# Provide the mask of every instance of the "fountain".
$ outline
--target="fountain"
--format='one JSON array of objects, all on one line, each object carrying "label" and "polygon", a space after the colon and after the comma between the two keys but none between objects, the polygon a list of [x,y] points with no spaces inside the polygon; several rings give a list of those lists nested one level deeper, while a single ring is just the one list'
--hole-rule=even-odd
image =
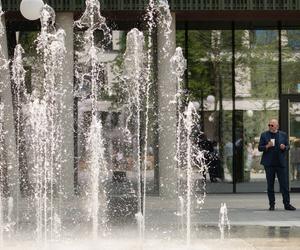
[{"label": "fountain", "polygon": [[[105,18],[101,16],[100,9],[100,3],[95,0],[86,0],[86,9],[81,18],[75,22],[75,26],[81,29],[86,28],[83,37],[84,48],[83,51],[78,53],[78,61],[84,61],[84,67],[82,71],[77,70],[77,79],[80,79],[80,83],[86,85],[90,88],[89,93],[89,100],[91,103],[91,111],[92,115],[87,147],[86,152],[90,159],[88,163],[91,175],[90,191],[91,213],[93,228],[93,236],[95,240],[98,236],[99,225],[101,227],[102,234],[105,235],[106,228],[106,217],[107,199],[106,195],[107,191],[104,184],[108,177],[108,168],[104,153],[104,142],[102,125],[97,114],[97,107],[99,99],[98,95],[103,87],[103,82],[100,81],[104,65],[99,59],[103,53],[106,45],[111,41],[110,31],[105,22]],[[103,40],[98,47],[95,43],[95,31],[103,31]],[[98,214],[101,210],[101,216]],[[78,67],[83,64],[79,63]],[[99,218],[101,218],[100,224],[99,222]]]},{"label": "fountain", "polygon": [[228,217],[228,213],[226,203],[221,203],[221,205],[219,215],[219,224],[218,224],[220,231],[221,234],[220,239],[223,240],[224,240],[225,233],[225,229],[230,230],[230,223]]},{"label": "fountain", "polygon": [[[4,234],[8,227],[10,222],[11,216],[12,202],[11,198],[6,199],[8,195],[7,184],[7,179],[5,176],[7,173],[7,168],[6,163],[7,157],[5,147],[5,136],[6,132],[4,128],[4,122],[5,116],[3,100],[0,99],[0,247],[3,247],[4,243]],[[1,72],[8,70],[8,62],[5,56],[2,51],[2,43],[0,43],[0,68]],[[2,21],[2,17],[4,13],[2,10],[2,5],[0,0],[0,41],[4,36],[4,27]],[[0,79],[0,85],[1,93],[4,88],[5,83],[4,79]],[[9,212],[7,215],[7,209]]]},{"label": "fountain", "polygon": [[[137,192],[138,196],[138,211],[137,218],[139,229],[139,234],[141,240],[143,238],[144,228],[144,211],[142,205],[142,186],[138,183],[142,183],[142,179],[141,140],[140,136],[141,126],[141,116],[143,102],[142,98],[145,93],[145,86],[148,86],[143,84],[143,78],[144,68],[143,64],[144,60],[144,38],[143,33],[136,29],[132,29],[127,35],[126,49],[124,57],[124,81],[125,89],[127,93],[128,103],[126,108],[128,111],[129,115],[126,120],[126,128],[127,133],[135,141],[132,141],[135,149],[133,153],[136,157],[135,162],[137,169],[137,178],[138,188]],[[133,124],[132,133],[129,128],[130,124]],[[145,165],[143,165],[144,170],[145,169]]]},{"label": "fountain", "polygon": [[[41,11],[41,31],[37,39],[37,46],[38,58],[41,60],[43,67],[40,77],[42,84],[39,82],[34,82],[35,88],[31,95],[27,95],[24,80],[25,75],[21,62],[22,48],[17,44],[13,69],[14,75],[13,79],[17,87],[17,96],[23,96],[22,100],[17,100],[18,107],[22,105],[19,109],[18,116],[27,118],[18,120],[18,131],[28,132],[31,136],[26,135],[30,143],[27,143],[28,152],[27,156],[30,160],[32,173],[32,189],[36,211],[36,236],[38,241],[43,242],[53,239],[61,233],[58,231],[60,227],[61,207],[61,197],[63,194],[63,184],[61,178],[61,163],[63,160],[61,157],[62,148],[61,147],[63,138],[61,121],[62,117],[61,111],[62,99],[64,95],[62,88],[62,65],[65,53],[64,42],[64,31],[61,29],[56,30],[54,26],[55,20],[55,14],[53,9],[49,5],[45,5]],[[22,124],[23,120],[26,120],[26,124]],[[21,153],[19,149],[16,153]],[[19,141],[18,148],[21,143]]]},{"label": "fountain", "polygon": [[[12,79],[14,83],[16,97],[17,153],[20,162],[24,159],[22,153],[26,149],[26,156],[29,162],[30,184],[26,194],[29,198],[18,197],[15,202],[21,217],[12,219],[13,204],[11,199],[4,214],[3,198],[0,197],[0,244],[6,248],[8,232],[13,232],[21,238],[25,237],[30,242],[28,248],[34,247],[48,249],[85,249],[86,239],[92,238],[91,249],[98,245],[106,249],[118,249],[122,243],[118,242],[118,236],[122,238],[127,226],[120,234],[110,223],[110,213],[118,214],[123,210],[130,214],[135,214],[133,227],[125,238],[125,249],[147,249],[146,243],[148,239],[146,195],[147,187],[147,166],[149,159],[149,140],[150,114],[153,103],[151,96],[153,89],[153,45],[152,36],[157,20],[162,23],[163,35],[167,38],[171,32],[172,18],[167,1],[158,1],[150,0],[145,18],[148,31],[144,33],[135,28],[127,33],[126,42],[126,49],[122,57],[123,61],[118,74],[120,82],[118,88],[123,98],[119,103],[124,123],[119,118],[117,125],[119,136],[118,143],[124,147],[116,149],[110,133],[106,127],[109,122],[105,123],[101,117],[100,108],[103,103],[103,96],[111,94],[114,87],[103,80],[106,65],[103,61],[107,48],[112,41],[111,32],[101,12],[99,0],[86,0],[86,8],[81,18],[74,23],[74,27],[81,31],[77,37],[79,45],[75,53],[76,59],[75,67],[76,87],[73,95],[89,107],[90,117],[89,127],[84,135],[86,142],[81,161],[84,161],[88,182],[80,196],[68,202],[76,214],[63,213],[66,195],[62,175],[63,150],[62,143],[64,139],[62,105],[64,96],[62,74],[62,70],[66,52],[65,45],[65,31],[55,27],[55,11],[48,5],[44,5],[41,12],[41,30],[36,41],[38,59],[41,63],[40,72],[33,81],[33,93],[28,93],[25,86],[24,51],[20,44],[16,46],[12,69]],[[175,54],[170,58],[171,74],[175,77],[178,91],[173,102],[177,107],[178,124],[177,131],[177,154],[173,156],[177,159],[178,196],[179,210],[177,214],[180,219],[180,233],[186,231],[184,239],[187,248],[191,248],[192,211],[195,204],[203,204],[205,196],[205,186],[203,187],[204,193],[194,193],[195,183],[193,176],[195,169],[202,175],[206,170],[203,153],[199,148],[197,137],[194,133],[198,129],[199,117],[195,104],[187,99],[182,85],[186,64],[181,48],[177,48]],[[130,180],[121,162],[117,167],[113,166],[113,157],[122,162],[124,155],[131,155],[132,175]],[[131,204],[120,209],[112,203],[115,198],[122,198],[121,207],[130,199]],[[170,43],[168,39],[162,48],[163,54],[167,57]],[[34,212],[20,211],[22,206],[33,207]],[[78,245],[68,242],[71,238],[79,239]],[[136,236],[136,230],[139,241],[138,247],[133,247]],[[114,196],[119,186],[122,193],[119,197]],[[88,232],[86,238],[79,236],[84,232]],[[0,106],[0,121],[2,121],[2,106]],[[30,225],[24,225],[24,216]],[[80,202],[85,204],[86,209],[81,208]],[[0,133],[4,134],[0,122]],[[4,221],[8,222],[6,230]],[[36,232],[28,236],[28,232]],[[1,147],[3,140],[0,136]],[[76,228],[77,224],[83,228]]]},{"label": "fountain", "polygon": [[[3,202],[3,184],[1,184],[0,189],[0,246],[3,247],[3,243],[4,223]],[[3,145],[2,147],[1,145],[0,151],[1,149],[1,167],[0,165],[1,173],[1,183],[3,183],[3,175],[4,163],[2,159],[3,159],[3,152],[4,154]],[[0,127],[1,136],[0,141],[1,144],[2,146],[4,141],[4,131],[2,122],[1,122]],[[3,121],[3,108],[4,108],[3,104],[1,104],[0,109],[0,117],[1,121]]]}]

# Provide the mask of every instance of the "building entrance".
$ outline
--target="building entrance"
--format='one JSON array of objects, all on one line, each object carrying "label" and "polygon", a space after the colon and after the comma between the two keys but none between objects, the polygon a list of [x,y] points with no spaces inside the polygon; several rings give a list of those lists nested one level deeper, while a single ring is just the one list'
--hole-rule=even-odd
[{"label": "building entrance", "polygon": [[287,95],[282,97],[281,121],[282,130],[288,133],[290,145],[289,157],[288,162],[289,160],[289,177],[290,187],[291,191],[300,192],[300,96],[296,95]]}]

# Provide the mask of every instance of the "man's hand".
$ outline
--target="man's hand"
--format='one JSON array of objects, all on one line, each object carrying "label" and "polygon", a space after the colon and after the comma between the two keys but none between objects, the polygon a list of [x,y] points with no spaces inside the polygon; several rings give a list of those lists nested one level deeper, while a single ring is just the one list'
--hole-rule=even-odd
[{"label": "man's hand", "polygon": [[270,140],[266,146],[267,149],[274,146],[272,142]]},{"label": "man's hand", "polygon": [[280,144],[280,148],[281,150],[285,150],[286,146],[284,144]]}]

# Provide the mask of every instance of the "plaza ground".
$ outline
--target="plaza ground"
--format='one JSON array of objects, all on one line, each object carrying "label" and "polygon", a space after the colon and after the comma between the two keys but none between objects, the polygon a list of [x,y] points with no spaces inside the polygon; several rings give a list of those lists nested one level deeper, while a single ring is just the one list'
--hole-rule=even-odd
[{"label": "plaza ground", "polygon": [[[291,203],[299,210],[293,211],[286,211],[283,207],[281,193],[276,194],[276,211],[268,211],[267,193],[251,194],[208,194],[203,205],[195,205],[192,215],[192,249],[291,249],[300,249],[300,193],[291,193]],[[176,215],[176,210],[177,202],[174,200],[163,199],[159,197],[148,197],[147,202],[146,227],[164,228],[169,222],[178,220],[178,215]],[[221,239],[221,234],[218,227],[219,219],[219,214],[221,203],[226,203],[228,211],[228,216],[230,223],[230,230],[225,230],[224,239]],[[167,231],[163,232],[172,239],[172,232]]]},{"label": "plaza ground", "polygon": [[[220,195],[214,194],[208,194],[201,210],[196,210],[197,218],[194,218],[197,223],[217,225],[219,217],[219,211],[221,203],[226,203],[228,211],[228,216],[231,225],[246,225],[269,226],[278,226],[293,227],[295,226],[300,228],[300,193],[291,193],[291,203],[299,210],[293,211],[286,211],[283,207],[282,198],[280,193],[276,194],[276,210],[271,212],[268,210],[269,206],[266,192],[258,194],[224,194]],[[157,205],[157,202],[153,203]]]},{"label": "plaza ground", "polygon": [[[74,216],[61,237],[62,240],[47,243],[47,250],[99,250],[163,250],[177,250],[230,249],[265,249],[278,250],[287,249],[291,250],[300,249],[300,193],[291,193],[291,203],[299,209],[295,211],[284,211],[280,193],[276,195],[276,211],[269,211],[266,193],[244,194],[207,194],[203,204],[193,203],[191,217],[191,245],[187,248],[186,219],[185,214],[182,218],[179,211],[180,205],[177,199],[169,199],[161,197],[148,196],[146,200],[146,210],[145,215],[146,219],[144,240],[140,242],[137,223],[132,221],[123,223],[118,221],[111,225],[110,231],[103,237],[99,232],[99,240],[92,239],[91,230],[91,223],[82,218],[87,205],[86,201],[80,198],[68,202],[63,206],[67,218],[71,218],[70,213]],[[33,230],[26,233],[7,238],[3,250],[28,250],[45,249],[32,240],[24,240],[24,238],[31,239]],[[223,238],[218,226],[219,220],[219,214],[221,203],[226,203],[228,211],[228,216],[230,223],[230,229],[225,228]],[[27,209],[32,210],[28,205]]]}]

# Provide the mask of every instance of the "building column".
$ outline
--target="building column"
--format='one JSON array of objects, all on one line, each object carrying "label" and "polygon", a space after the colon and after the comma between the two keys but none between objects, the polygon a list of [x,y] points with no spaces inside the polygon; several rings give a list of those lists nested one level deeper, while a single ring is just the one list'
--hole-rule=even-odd
[{"label": "building column", "polygon": [[7,166],[7,178],[9,191],[9,195],[13,197],[16,201],[20,194],[19,182],[19,178],[18,161],[16,153],[16,145],[15,130],[13,110],[13,106],[11,84],[9,66],[4,67],[5,63],[4,60],[8,63],[8,50],[6,30],[6,24],[4,14],[0,20],[0,28],[3,28],[2,36],[0,33],[0,58],[1,56],[0,65],[0,103],[4,105],[3,108],[3,128],[5,132],[4,139],[4,152],[6,160]]},{"label": "building column", "polygon": [[56,13],[56,24],[65,31],[66,35],[65,40],[66,54],[65,58],[65,62],[63,65],[63,73],[62,77],[63,87],[62,87],[64,94],[62,106],[62,124],[63,130],[62,161],[62,183],[63,190],[65,197],[69,197],[73,196],[74,192],[74,135],[73,130],[74,118],[73,113],[74,97],[73,92],[74,70],[74,51],[73,26],[74,20],[73,13],[69,12],[68,13]]},{"label": "building column", "polygon": [[[176,23],[175,14],[172,12],[172,17],[171,32],[167,34],[164,30],[162,26],[158,24],[157,38],[158,70],[158,105],[159,127],[159,166],[160,196],[168,198],[175,197],[177,192],[177,163],[175,159],[176,155],[176,103],[174,102],[177,89],[176,80],[174,76],[172,76],[171,71],[170,59],[174,55],[176,47]],[[164,45],[168,44],[168,46]]]}]

